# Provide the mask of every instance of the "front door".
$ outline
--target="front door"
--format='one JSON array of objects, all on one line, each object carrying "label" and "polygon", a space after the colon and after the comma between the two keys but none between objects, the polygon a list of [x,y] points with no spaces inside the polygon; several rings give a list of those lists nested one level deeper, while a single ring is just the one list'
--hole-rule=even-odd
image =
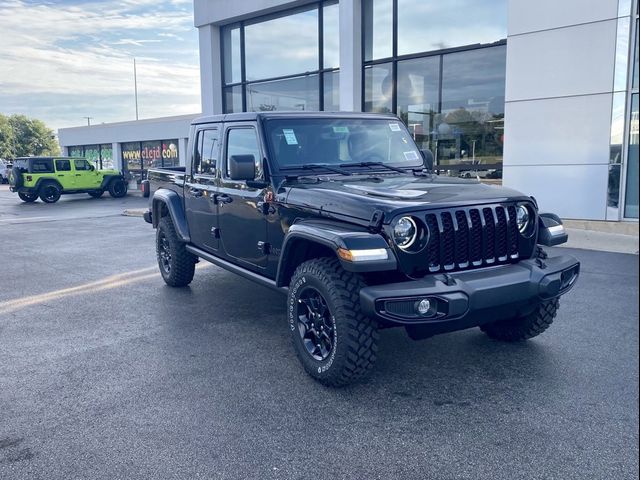
[{"label": "front door", "polygon": [[224,155],[225,161],[221,169],[221,177],[217,197],[221,244],[221,248],[228,259],[240,265],[258,272],[265,268],[267,263],[267,223],[260,204],[263,200],[267,189],[250,187],[246,181],[237,181],[229,179],[229,158],[234,155],[253,155],[256,167],[256,179],[265,178],[262,169],[262,155],[255,125],[249,123],[226,126]]},{"label": "front door", "polygon": [[85,159],[73,159],[74,169],[74,176],[75,184],[74,188],[80,190],[85,190],[96,189],[100,187],[102,182],[102,177],[94,167]]},{"label": "front door", "polygon": [[190,151],[192,157],[191,172],[186,172],[186,181],[184,190],[186,213],[192,243],[198,247],[208,251],[215,252],[219,247],[219,237],[217,208],[215,196],[217,189],[217,166],[219,155],[219,130],[215,127],[206,126],[195,133],[195,143]]}]

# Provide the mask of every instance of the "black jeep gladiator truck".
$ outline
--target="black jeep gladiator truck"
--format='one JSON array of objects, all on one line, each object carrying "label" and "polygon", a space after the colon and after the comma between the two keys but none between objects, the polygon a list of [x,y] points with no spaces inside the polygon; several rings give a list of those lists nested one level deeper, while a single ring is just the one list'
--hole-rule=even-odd
[{"label": "black jeep gladiator truck", "polygon": [[458,178],[433,175],[430,151],[420,151],[397,116],[359,113],[267,113],[231,114],[198,118],[192,124],[185,167],[149,169],[150,208],[143,217],[156,228],[157,259],[164,282],[173,287],[185,287],[193,280],[195,265],[200,258],[285,294],[289,329],[295,350],[307,374],[329,386],[346,385],[364,376],[375,363],[379,329],[402,325],[413,339],[479,326],[490,337],[505,341],[522,341],[541,334],[552,323],[559,307],[559,297],[574,287],[581,265],[572,255],[548,256],[541,246],[553,246],[568,240],[562,222],[556,215],[539,213],[535,199],[510,189]]}]

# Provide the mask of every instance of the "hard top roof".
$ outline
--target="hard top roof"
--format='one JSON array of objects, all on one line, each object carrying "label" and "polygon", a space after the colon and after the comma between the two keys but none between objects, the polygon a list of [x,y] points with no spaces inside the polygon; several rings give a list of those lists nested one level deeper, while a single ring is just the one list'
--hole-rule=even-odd
[{"label": "hard top roof", "polygon": [[260,119],[269,119],[280,118],[284,119],[291,118],[296,118],[300,119],[307,118],[339,118],[362,119],[378,118],[383,119],[398,119],[398,117],[392,114],[387,114],[363,112],[324,112],[316,111],[312,112],[308,111],[278,111],[274,112],[250,112],[223,114],[198,117],[192,121],[193,125],[208,123],[232,122],[253,121]]}]

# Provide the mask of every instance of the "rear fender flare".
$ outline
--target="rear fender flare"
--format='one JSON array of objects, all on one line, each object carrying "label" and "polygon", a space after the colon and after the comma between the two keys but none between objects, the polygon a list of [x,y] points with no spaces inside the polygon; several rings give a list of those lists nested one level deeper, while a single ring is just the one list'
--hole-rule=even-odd
[{"label": "rear fender flare", "polygon": [[189,231],[183,206],[181,197],[176,192],[162,188],[155,191],[152,200],[152,226],[157,229],[161,217],[168,214],[170,216],[179,238],[184,242],[189,243],[190,239]]}]

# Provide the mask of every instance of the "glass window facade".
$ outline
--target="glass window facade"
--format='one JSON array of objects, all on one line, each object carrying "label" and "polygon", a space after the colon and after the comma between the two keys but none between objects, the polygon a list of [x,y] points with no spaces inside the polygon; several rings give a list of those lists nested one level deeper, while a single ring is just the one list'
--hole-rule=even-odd
[{"label": "glass window facade", "polygon": [[639,218],[639,158],[640,152],[639,148],[640,138],[639,111],[639,95],[636,93],[632,95],[631,108],[631,114],[629,128],[629,134],[627,174],[625,206],[624,216],[628,218]]},{"label": "glass window facade", "polygon": [[364,60],[369,61],[393,56],[393,0],[364,0],[362,5],[363,15],[364,49]]},{"label": "glass window facade", "polygon": [[324,110],[326,100],[332,110],[339,103],[336,77],[328,75],[338,71],[339,59],[339,10],[337,1],[321,1],[308,6],[227,26],[221,29],[223,76],[224,80],[223,99],[225,113],[249,111],[298,110]]},{"label": "glass window facade", "polygon": [[[459,0],[454,7],[450,3],[418,2],[414,0],[363,0],[363,111],[397,113],[406,124],[420,148],[432,150],[440,172],[458,176],[479,176],[490,182],[499,183],[502,175],[506,58],[506,0]],[[458,19],[460,10],[471,13],[473,28]]]},{"label": "glass window facade", "polygon": [[439,50],[477,44],[488,44],[507,38],[507,0],[458,0],[454,3],[450,2],[417,1],[412,0],[397,0],[398,55],[412,54],[427,51]]},{"label": "glass window facade", "polygon": [[109,169],[113,168],[112,144],[102,144],[100,145],[96,145],[72,146],[68,147],[68,155],[72,157],[80,157],[85,158],[93,163],[98,169]]},{"label": "glass window facade", "polygon": [[320,109],[319,100],[319,79],[318,75],[309,75],[301,77],[284,79],[266,82],[253,83],[246,85],[246,102],[248,111],[264,111],[287,110],[316,111]]}]

